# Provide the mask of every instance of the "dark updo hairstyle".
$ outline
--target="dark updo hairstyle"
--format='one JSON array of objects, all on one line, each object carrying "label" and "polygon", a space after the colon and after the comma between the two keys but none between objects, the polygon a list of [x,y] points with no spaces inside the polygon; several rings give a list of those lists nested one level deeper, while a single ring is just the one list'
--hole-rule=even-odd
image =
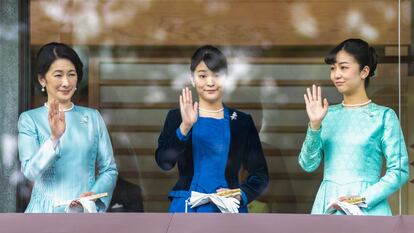
[{"label": "dark updo hairstyle", "polygon": [[81,82],[83,75],[83,64],[77,53],[73,49],[67,45],[62,43],[55,42],[51,42],[41,47],[37,54],[36,59],[36,83],[39,76],[44,78],[50,67],[52,63],[58,59],[66,59],[72,62],[76,70],[77,76],[77,85]]},{"label": "dark updo hairstyle", "polygon": [[223,53],[217,48],[213,46],[209,45],[204,45],[197,49],[193,55],[191,59],[191,63],[190,68],[192,76],[198,64],[203,61],[210,70],[216,73],[220,73],[227,74],[227,60]]},{"label": "dark updo hairstyle", "polygon": [[375,75],[375,71],[377,66],[377,60],[378,58],[374,48],[370,46],[367,42],[361,39],[347,39],[331,50],[325,58],[325,63],[331,65],[336,63],[336,56],[339,51],[343,50],[353,56],[359,65],[360,67],[360,72],[365,66],[369,66],[369,73],[365,80],[364,85],[366,89],[369,84],[369,79]]}]

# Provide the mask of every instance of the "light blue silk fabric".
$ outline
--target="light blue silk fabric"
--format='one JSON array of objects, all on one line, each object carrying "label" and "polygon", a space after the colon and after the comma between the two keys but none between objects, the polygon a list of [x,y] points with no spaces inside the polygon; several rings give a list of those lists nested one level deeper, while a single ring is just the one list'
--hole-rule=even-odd
[{"label": "light blue silk fabric", "polygon": [[[365,197],[368,207],[361,210],[368,215],[392,215],[387,198],[408,181],[408,157],[406,147],[398,118],[392,109],[372,103],[366,106],[357,108],[345,108],[341,105],[330,106],[327,114],[322,123],[321,129],[315,130],[309,128],[299,156],[299,164],[306,172],[312,172],[318,168],[323,159],[324,167],[323,180],[316,196],[312,210],[312,214],[324,214],[332,199],[347,195],[359,195]],[[386,162],[386,168],[385,173],[382,177],[383,158]],[[337,210],[337,214],[344,214]]]},{"label": "light blue silk fabric", "polygon": [[24,112],[20,115],[18,126],[18,139],[19,157],[23,174],[34,183],[30,202],[25,212],[45,213],[62,212],[65,206],[55,209],[54,205],[58,202],[76,198],[81,194],[88,191],[99,193],[108,192],[109,196],[96,201],[98,212],[105,212],[111,200],[112,193],[116,183],[118,173],[115,162],[110,138],[104,122],[98,111],[90,108],[75,106],[72,110],[65,112],[66,129],[55,148],[50,139],[50,127],[48,121],[48,108],[44,106]]}]

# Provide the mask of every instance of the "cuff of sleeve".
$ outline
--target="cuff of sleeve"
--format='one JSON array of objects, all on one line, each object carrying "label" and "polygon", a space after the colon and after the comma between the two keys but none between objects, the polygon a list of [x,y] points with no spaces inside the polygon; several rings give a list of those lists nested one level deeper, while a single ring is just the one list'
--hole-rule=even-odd
[{"label": "cuff of sleeve", "polygon": [[179,128],[178,129],[177,127],[176,134],[180,141],[188,141],[191,134],[191,132],[190,130],[186,136],[182,135],[182,134]]},{"label": "cuff of sleeve", "polygon": [[53,148],[56,154],[59,154],[59,149],[60,141],[59,139],[55,140],[51,140],[50,138],[50,140],[52,143]]},{"label": "cuff of sleeve", "polygon": [[371,195],[369,191],[366,191],[360,195],[365,198],[366,207],[364,207],[368,210],[370,209],[377,204],[377,200],[375,200],[375,198],[372,194]]},{"label": "cuff of sleeve", "polygon": [[246,205],[248,204],[248,199],[246,195],[243,191],[241,191],[241,195],[242,203],[241,204],[245,206]]},{"label": "cuff of sleeve", "polygon": [[306,133],[311,134],[320,134],[320,133],[322,129],[322,124],[319,129],[316,130],[311,128],[310,123],[308,123],[308,130],[307,130],[308,132]]},{"label": "cuff of sleeve", "polygon": [[309,125],[307,130],[306,137],[306,138],[304,143],[306,152],[311,153],[311,154],[318,150],[321,146],[321,134],[322,126],[317,130],[312,129]]},{"label": "cuff of sleeve", "polygon": [[[45,143],[41,146],[40,150],[43,151],[47,151],[46,155],[47,154],[53,156],[57,155],[55,156],[59,157],[59,146],[60,140],[57,140],[53,141],[50,137],[49,139],[45,141]],[[48,160],[46,159],[44,158],[44,160]]]}]

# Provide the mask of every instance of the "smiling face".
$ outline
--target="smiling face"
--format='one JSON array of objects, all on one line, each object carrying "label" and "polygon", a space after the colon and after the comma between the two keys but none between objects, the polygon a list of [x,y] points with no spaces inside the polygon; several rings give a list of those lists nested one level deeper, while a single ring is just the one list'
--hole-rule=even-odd
[{"label": "smiling face", "polygon": [[223,82],[226,75],[222,73],[214,72],[207,67],[205,63],[202,60],[196,67],[193,76],[193,84],[198,94],[200,103],[206,102],[210,104],[216,104],[222,102],[223,92]]},{"label": "smiling face", "polygon": [[70,60],[66,59],[59,58],[51,64],[49,69],[44,76],[38,78],[40,85],[46,89],[49,103],[52,100],[57,100],[62,104],[70,102],[73,95],[76,89],[77,82],[78,78],[76,70],[74,65]]},{"label": "smiling face", "polygon": [[353,56],[345,51],[342,50],[337,53],[336,58],[336,62],[331,65],[330,77],[339,92],[344,95],[351,95],[357,92],[361,91],[365,91],[364,82],[365,78],[369,75],[369,67],[365,66],[361,71],[360,66]]}]

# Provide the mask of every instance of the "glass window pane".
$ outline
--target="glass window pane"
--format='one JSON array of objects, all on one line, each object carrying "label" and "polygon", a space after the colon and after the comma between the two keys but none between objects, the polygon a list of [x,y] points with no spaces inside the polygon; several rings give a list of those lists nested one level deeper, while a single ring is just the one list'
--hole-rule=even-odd
[{"label": "glass window pane", "polygon": [[[359,1],[320,1],[252,1],[184,1],[144,0],[92,1],[68,0],[63,1],[37,0],[30,2],[32,62],[40,46],[51,41],[58,41],[72,45],[80,55],[85,65],[84,78],[74,99],[76,104],[97,108],[103,117],[111,136],[120,178],[139,188],[143,212],[167,212],[169,205],[168,194],[178,178],[178,172],[176,168],[168,172],[162,171],[155,162],[154,156],[158,137],[169,109],[179,107],[178,99],[182,87],[191,86],[190,57],[197,47],[204,44],[211,44],[219,47],[229,60],[229,74],[225,84],[226,93],[223,99],[225,104],[251,114],[259,134],[269,170],[270,181],[267,189],[252,206],[251,210],[281,213],[310,213],[315,196],[323,178],[323,165],[312,173],[306,173],[298,164],[298,156],[305,138],[308,121],[303,95],[308,87],[315,83],[322,86],[323,94],[329,101],[330,105],[339,104],[343,98],[331,82],[329,66],[324,63],[324,58],[335,45],[348,38],[362,38],[374,46],[379,56],[376,78],[372,78],[367,93],[373,102],[392,108],[397,114],[401,111],[401,122],[410,158],[413,152],[412,98],[413,55],[412,18],[413,1],[403,0],[400,16],[397,1],[379,0]],[[402,200],[396,192],[389,200],[393,214],[398,214],[400,200],[403,214],[414,214],[414,205],[410,202],[413,191],[411,182],[402,189]],[[33,88],[33,108],[40,106],[46,101],[37,88]],[[401,17],[401,68],[398,63],[398,21]],[[401,73],[401,84],[397,81]]]}]

